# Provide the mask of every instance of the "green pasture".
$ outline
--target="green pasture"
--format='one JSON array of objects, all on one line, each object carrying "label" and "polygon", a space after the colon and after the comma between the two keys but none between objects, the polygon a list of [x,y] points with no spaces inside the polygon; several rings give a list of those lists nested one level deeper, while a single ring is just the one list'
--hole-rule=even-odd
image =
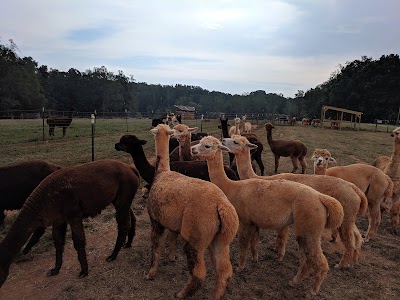
[{"label": "green pasture", "polygon": [[[92,127],[90,119],[79,119],[75,118],[67,131],[66,136],[62,138],[62,129],[57,127],[54,137],[48,137],[48,125],[43,123],[41,119],[33,120],[0,120],[0,165],[35,159],[47,160],[63,166],[67,166],[91,161],[92,155]],[[307,145],[310,158],[314,148],[328,148],[337,159],[338,163],[342,165],[360,162],[370,162],[380,155],[390,155],[392,148],[392,139],[389,133],[396,127],[392,126],[380,125],[376,128],[374,124],[361,124],[361,131],[353,130],[347,127],[342,130],[335,130],[328,128],[319,128],[299,125],[293,126],[276,124],[273,133],[273,139],[299,139]],[[148,142],[145,146],[145,153],[150,157],[154,156],[154,142],[150,131],[151,119],[97,119],[94,128],[94,154],[95,160],[110,158],[118,159],[129,163],[131,159],[128,154],[119,152],[114,149],[114,145],[123,134],[134,134]],[[263,126],[265,122],[260,120],[256,131],[264,145],[263,160],[266,167],[266,173],[270,175],[273,168],[273,158],[266,139],[266,133]],[[191,127],[195,126],[199,127],[198,131],[206,132],[217,137],[222,136],[219,128],[219,120],[191,120],[186,123]],[[289,172],[292,164],[288,158],[281,158],[279,172]],[[312,165],[309,159],[308,173],[312,173]],[[257,125],[257,121],[253,121],[253,125]]]}]

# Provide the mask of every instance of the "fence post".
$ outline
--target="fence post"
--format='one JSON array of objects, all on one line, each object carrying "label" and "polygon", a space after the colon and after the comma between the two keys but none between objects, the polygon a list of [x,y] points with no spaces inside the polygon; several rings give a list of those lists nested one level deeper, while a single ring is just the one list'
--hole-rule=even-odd
[{"label": "fence post", "polygon": [[93,114],[91,114],[91,120],[92,136],[92,161],[94,161],[94,135],[95,129],[94,131],[95,125],[95,115]]},{"label": "fence post", "polygon": [[126,119],[126,132],[130,131],[128,129],[128,113],[127,109],[125,109]]},{"label": "fence post", "polygon": [[44,113],[45,109],[46,108],[42,107],[42,140],[45,141],[45,132],[44,117]]},{"label": "fence post", "polygon": [[204,114],[202,114],[201,117],[201,128],[200,132],[203,132],[202,128],[203,124]]}]

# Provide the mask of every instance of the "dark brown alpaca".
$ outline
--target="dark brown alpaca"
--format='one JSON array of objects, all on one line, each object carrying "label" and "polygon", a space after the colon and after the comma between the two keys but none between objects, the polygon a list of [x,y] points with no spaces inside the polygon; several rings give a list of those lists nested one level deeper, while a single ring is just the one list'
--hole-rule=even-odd
[{"label": "dark brown alpaca", "polygon": [[[264,147],[259,138],[256,134],[252,133],[245,133],[241,134],[241,135],[246,137],[250,142],[251,143],[257,145],[257,148],[253,151],[251,153],[251,159],[252,161],[256,161],[260,169],[261,177],[262,175],[263,177],[265,168],[263,163],[262,160],[262,152]],[[224,118],[220,117],[221,126],[217,126],[221,129],[223,138],[229,138],[228,123],[228,118]],[[232,168],[236,169],[236,164],[234,161],[234,154],[230,153],[229,152],[230,163]]]},{"label": "dark brown alpaca", "polygon": [[46,121],[49,126],[49,136],[54,136],[55,127],[58,126],[58,127],[62,127],[63,133],[63,137],[65,136],[67,127],[69,127],[72,121],[73,114],[76,110],[76,108],[72,107],[69,112],[67,117],[61,116],[49,116]]},{"label": "dark brown alpaca", "polygon": [[93,217],[100,213],[107,206],[112,203],[116,210],[116,218],[118,226],[118,235],[113,252],[106,260],[111,261],[116,259],[128,233],[129,226],[135,228],[135,219],[129,220],[131,204],[140,182],[137,170],[128,165],[116,160],[101,160],[99,161],[64,168],[48,176],[34,189],[25,202],[18,216],[0,245],[0,286],[4,283],[8,275],[10,265],[35,228],[52,226],[54,243],[56,251],[56,260],[54,268],[48,272],[49,277],[58,274],[61,267],[66,234],[67,224],[70,224],[74,246],[78,254],[78,259],[81,265],[80,278],[88,276],[88,266],[85,247],[85,235],[82,220],[88,217]]},{"label": "dark brown alpaca", "polygon": [[304,143],[298,140],[272,140],[272,129],[275,127],[270,123],[266,123],[265,126],[267,133],[267,137],[268,143],[275,157],[275,173],[277,173],[279,165],[279,160],[281,156],[286,157],[290,157],[293,165],[292,173],[295,173],[299,166],[298,167],[299,161],[302,167],[302,173],[304,174],[306,170],[307,166],[306,162],[305,157],[307,153],[307,148]]}]

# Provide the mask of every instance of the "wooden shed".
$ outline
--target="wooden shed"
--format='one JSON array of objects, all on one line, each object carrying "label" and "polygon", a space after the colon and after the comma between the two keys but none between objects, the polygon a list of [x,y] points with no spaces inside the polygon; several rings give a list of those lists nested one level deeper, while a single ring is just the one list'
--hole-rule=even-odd
[{"label": "wooden shed", "polygon": [[[360,130],[361,117],[362,113],[362,112],[355,111],[346,109],[329,106],[324,105],[323,107],[322,105],[321,116],[321,121],[323,125],[325,120],[330,122],[330,127],[333,129],[337,129],[341,130],[343,122],[344,122],[344,113],[349,114],[350,114],[350,121],[348,121],[350,124],[352,128],[356,129],[358,123],[358,130]],[[332,120],[333,119],[326,119],[326,112],[330,110],[335,111],[336,113],[336,118]]]},{"label": "wooden shed", "polygon": [[178,105],[174,105],[176,109],[176,114],[180,114],[184,120],[190,120],[195,119],[195,111],[196,113],[195,107],[186,106]]}]

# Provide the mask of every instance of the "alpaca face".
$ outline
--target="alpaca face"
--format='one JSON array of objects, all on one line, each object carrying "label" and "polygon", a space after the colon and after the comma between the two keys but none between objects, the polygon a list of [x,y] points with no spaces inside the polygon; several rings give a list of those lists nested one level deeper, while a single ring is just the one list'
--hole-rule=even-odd
[{"label": "alpaca face", "polygon": [[314,165],[317,166],[323,166],[327,167],[330,162],[332,162],[336,164],[336,160],[332,157],[330,152],[326,149],[320,149],[316,148],[314,152],[311,159],[314,161]]},{"label": "alpaca face", "polygon": [[195,131],[199,128],[197,127],[190,128],[186,125],[182,124],[178,124],[173,127],[173,137],[175,137],[178,141],[184,137],[188,136],[190,133]]},{"label": "alpaca face", "polygon": [[394,129],[391,135],[391,136],[395,138],[395,140],[400,141],[400,127],[396,127],[398,128]]},{"label": "alpaca face", "polygon": [[258,146],[251,143],[246,139],[248,138],[238,135],[232,135],[232,137],[230,138],[224,138],[222,141],[222,145],[226,146],[230,151],[231,153],[236,154],[242,153],[249,150],[250,149],[254,149],[258,147]]},{"label": "alpaca face", "polygon": [[207,136],[200,140],[199,144],[195,145],[191,147],[191,151],[192,155],[199,157],[203,159],[210,159],[214,158],[217,152],[220,151],[229,151],[229,149],[221,144],[221,142],[216,138],[211,136]]}]

